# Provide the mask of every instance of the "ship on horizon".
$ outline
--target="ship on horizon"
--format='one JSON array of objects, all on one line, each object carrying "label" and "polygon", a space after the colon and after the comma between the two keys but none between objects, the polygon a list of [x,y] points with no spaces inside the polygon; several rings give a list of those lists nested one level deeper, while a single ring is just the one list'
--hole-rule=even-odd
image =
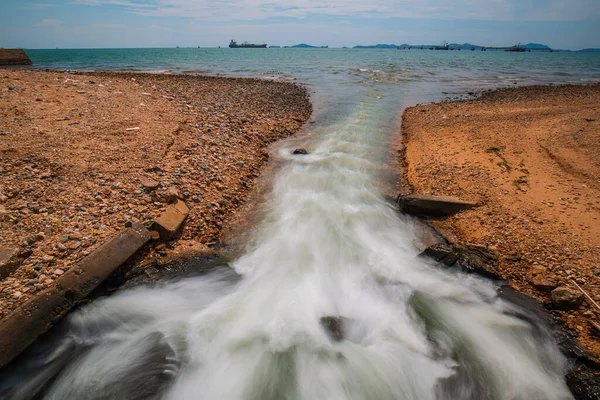
[{"label": "ship on horizon", "polygon": [[229,45],[230,48],[267,48],[267,44],[253,44],[246,42],[246,41],[240,44],[236,44],[238,43],[234,40],[231,40],[230,44]]}]

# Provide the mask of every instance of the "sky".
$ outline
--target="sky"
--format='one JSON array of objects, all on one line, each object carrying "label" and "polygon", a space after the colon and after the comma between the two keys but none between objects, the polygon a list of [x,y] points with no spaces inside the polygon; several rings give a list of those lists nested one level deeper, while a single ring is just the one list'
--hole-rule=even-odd
[{"label": "sky", "polygon": [[0,0],[0,47],[41,48],[104,48],[127,47],[206,47],[227,46],[231,39],[274,45],[289,45],[305,43],[335,47],[382,43],[439,44],[444,41],[452,43],[471,43],[490,46],[501,46],[532,42],[546,44],[553,48],[576,49],[600,46],[600,0],[296,0],[292,1],[254,0]]}]

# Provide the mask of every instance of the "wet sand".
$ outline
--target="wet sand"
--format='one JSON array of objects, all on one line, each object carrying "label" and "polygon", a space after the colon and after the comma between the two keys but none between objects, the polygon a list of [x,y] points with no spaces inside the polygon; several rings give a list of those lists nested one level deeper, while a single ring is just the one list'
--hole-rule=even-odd
[{"label": "wet sand", "polygon": [[148,257],[167,257],[181,247],[210,252],[209,246],[220,243],[223,228],[244,203],[268,157],[266,149],[270,143],[294,134],[310,116],[312,109],[304,88],[288,83],[262,80],[172,75],[103,73],[76,74],[48,72],[1,70],[0,75],[0,246],[16,246],[29,255],[17,271],[0,281],[0,319],[34,294],[51,287],[57,278],[130,222],[148,222],[160,215],[174,192],[182,197],[190,208],[190,213],[177,239],[163,243],[157,241]]},{"label": "wet sand", "polygon": [[576,335],[580,345],[600,357],[600,341],[592,326],[598,319],[598,309],[588,300],[574,310],[562,311],[552,305],[550,291],[555,286],[565,286],[577,290],[574,281],[595,300],[600,302],[600,86],[538,86],[503,90],[487,93],[475,100],[423,105],[407,109],[403,117],[404,170],[409,190],[415,193],[456,196],[464,200],[481,202],[479,207],[442,220],[432,221],[433,225],[453,242],[489,246],[502,256],[496,270],[512,287],[541,301]]}]

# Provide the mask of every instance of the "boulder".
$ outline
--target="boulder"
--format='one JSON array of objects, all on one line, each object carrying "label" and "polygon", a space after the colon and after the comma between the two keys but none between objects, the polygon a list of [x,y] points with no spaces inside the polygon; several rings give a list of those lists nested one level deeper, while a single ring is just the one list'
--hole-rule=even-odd
[{"label": "boulder", "polygon": [[309,154],[307,150],[303,148],[298,148],[293,151],[294,156],[295,155],[305,155]]},{"label": "boulder", "polygon": [[410,215],[432,217],[442,217],[452,215],[457,213],[477,206],[477,203],[464,201],[457,198],[446,196],[422,195],[414,194],[408,195],[401,195],[397,197],[397,202],[401,211]]},{"label": "boulder", "polygon": [[0,246],[0,279],[3,279],[19,268],[23,261],[28,257],[30,253],[23,251],[20,247],[6,246]]},{"label": "boulder", "polygon": [[168,205],[164,213],[154,221],[153,228],[156,228],[159,234],[161,239],[166,240],[172,237],[178,230],[189,213],[189,209],[183,200],[177,199],[175,203]]},{"label": "boulder", "polygon": [[27,55],[24,50],[20,49],[0,49],[0,65],[32,65],[32,62]]},{"label": "boulder", "polygon": [[571,310],[577,308],[582,302],[584,298],[583,294],[580,291],[566,287],[561,286],[551,291],[551,297],[554,307],[565,310]]}]

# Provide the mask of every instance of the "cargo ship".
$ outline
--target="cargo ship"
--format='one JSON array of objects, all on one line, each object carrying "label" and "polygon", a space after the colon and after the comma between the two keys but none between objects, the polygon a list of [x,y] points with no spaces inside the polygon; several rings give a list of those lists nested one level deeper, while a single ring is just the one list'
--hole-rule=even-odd
[{"label": "cargo ship", "polygon": [[239,44],[234,40],[231,40],[230,44],[229,45],[230,48],[267,48],[267,44],[253,44],[246,42]]}]

